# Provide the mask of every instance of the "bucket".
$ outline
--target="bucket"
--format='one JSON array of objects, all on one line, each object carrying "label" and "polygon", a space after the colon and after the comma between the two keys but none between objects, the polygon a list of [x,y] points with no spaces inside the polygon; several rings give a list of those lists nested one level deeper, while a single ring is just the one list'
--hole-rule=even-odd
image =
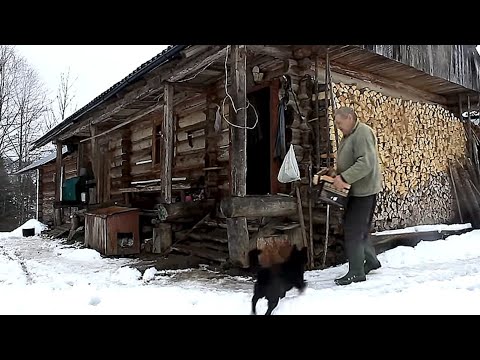
[{"label": "bucket", "polygon": [[25,237],[34,236],[35,234],[35,229],[33,228],[24,228],[23,230],[22,228],[22,233],[23,237]]}]

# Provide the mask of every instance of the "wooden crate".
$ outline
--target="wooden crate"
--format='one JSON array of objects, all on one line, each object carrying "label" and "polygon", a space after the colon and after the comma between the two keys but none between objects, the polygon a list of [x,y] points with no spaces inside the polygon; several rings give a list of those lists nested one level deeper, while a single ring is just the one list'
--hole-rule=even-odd
[{"label": "wooden crate", "polygon": [[112,207],[104,208],[91,211],[85,214],[85,245],[96,250],[105,255],[110,256],[137,254],[140,252],[139,219],[140,210],[136,208],[131,208],[114,206]]},{"label": "wooden crate", "polygon": [[348,196],[350,189],[350,184],[348,188],[340,191],[333,187],[333,178],[325,175],[320,177],[319,190],[317,197],[317,202],[322,202],[344,208],[346,207],[348,200]]}]

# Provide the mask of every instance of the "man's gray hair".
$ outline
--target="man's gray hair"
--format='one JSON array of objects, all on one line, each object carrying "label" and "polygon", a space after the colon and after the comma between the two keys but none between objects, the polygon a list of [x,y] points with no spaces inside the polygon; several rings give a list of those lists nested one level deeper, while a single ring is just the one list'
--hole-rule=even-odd
[{"label": "man's gray hair", "polygon": [[350,114],[355,122],[357,120],[357,116],[355,111],[353,108],[349,107],[341,107],[335,110],[335,116],[337,116],[337,115],[343,118],[346,118]]}]

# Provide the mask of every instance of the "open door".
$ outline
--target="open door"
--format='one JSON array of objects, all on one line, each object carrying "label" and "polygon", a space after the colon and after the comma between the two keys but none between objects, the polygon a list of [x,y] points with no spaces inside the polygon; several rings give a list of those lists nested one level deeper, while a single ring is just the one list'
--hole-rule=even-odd
[{"label": "open door", "polygon": [[250,92],[247,96],[250,105],[247,111],[247,122],[250,127],[254,125],[258,115],[258,122],[255,128],[247,130],[247,166],[246,189],[247,195],[263,195],[271,193],[271,166],[272,156],[270,142],[271,142],[270,125],[271,120],[270,107],[270,87],[264,87],[258,90]]}]

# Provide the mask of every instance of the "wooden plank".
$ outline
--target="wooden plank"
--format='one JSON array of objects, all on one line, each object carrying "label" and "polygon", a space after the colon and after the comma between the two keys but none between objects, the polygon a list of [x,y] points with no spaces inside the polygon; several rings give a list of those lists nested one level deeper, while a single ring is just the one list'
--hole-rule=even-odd
[{"label": "wooden plank", "polygon": [[172,199],[171,192],[171,181],[172,173],[173,151],[174,122],[173,111],[173,94],[174,90],[172,84],[166,83],[164,87],[164,111],[163,132],[163,139],[161,152],[163,161],[162,163],[161,180],[162,191],[161,196],[162,202],[170,204]]}]

